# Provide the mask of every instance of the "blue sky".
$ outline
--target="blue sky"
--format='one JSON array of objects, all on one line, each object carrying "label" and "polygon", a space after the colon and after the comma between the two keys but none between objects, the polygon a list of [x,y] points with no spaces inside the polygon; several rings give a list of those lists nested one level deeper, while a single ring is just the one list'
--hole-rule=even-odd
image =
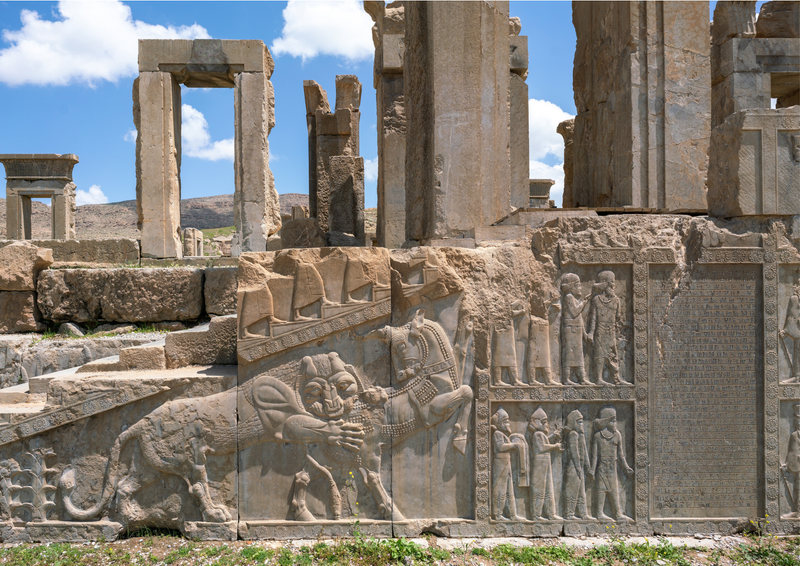
[{"label": "blue sky", "polygon": [[[272,50],[276,66],[272,79],[276,98],[276,125],[270,136],[271,166],[279,193],[307,193],[307,136],[302,81],[311,78],[323,86],[334,103],[336,74],[356,74],[362,83],[361,152],[367,163],[366,206],[376,206],[376,110],[372,76],[373,54],[370,19],[358,2],[136,2],[0,2],[0,101],[4,110],[0,126],[0,153],[75,153],[81,158],[73,173],[79,191],[79,203],[127,201],[136,197],[131,87],[136,74],[137,38],[180,38],[262,39]],[[522,33],[529,37],[530,69],[528,80],[531,116],[531,177],[557,178],[560,187],[563,145],[554,125],[573,114],[572,75],[575,35],[571,20],[571,2],[511,2],[511,15],[522,18]],[[233,91],[229,89],[184,89],[183,135],[182,196],[186,198],[233,193],[232,137],[233,133]]]}]

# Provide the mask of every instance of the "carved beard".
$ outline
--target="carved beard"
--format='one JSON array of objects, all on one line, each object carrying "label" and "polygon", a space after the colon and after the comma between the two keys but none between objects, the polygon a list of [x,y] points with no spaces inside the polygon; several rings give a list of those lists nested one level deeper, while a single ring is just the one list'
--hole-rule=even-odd
[{"label": "carved beard", "polygon": [[350,412],[354,404],[355,398],[343,400],[339,398],[340,404],[338,409],[326,410],[324,402],[321,400],[316,401],[308,407],[309,411],[321,418],[326,419],[334,419],[339,418],[347,412]]}]

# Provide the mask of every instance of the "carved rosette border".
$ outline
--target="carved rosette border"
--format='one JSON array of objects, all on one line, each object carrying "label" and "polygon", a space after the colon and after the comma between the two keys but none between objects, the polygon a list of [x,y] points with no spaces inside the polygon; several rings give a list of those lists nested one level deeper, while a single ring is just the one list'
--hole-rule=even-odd
[{"label": "carved rosette border", "polygon": [[777,480],[777,475],[780,471],[780,460],[778,452],[779,442],[779,414],[780,404],[777,399],[779,380],[778,347],[778,280],[779,270],[778,235],[774,230],[762,237],[763,257],[762,275],[763,279],[763,317],[764,377],[763,382],[764,406],[765,448],[764,484],[766,488],[766,497],[765,514],[777,521],[780,517],[779,492],[777,481],[770,483],[772,479]]},{"label": "carved rosette border", "polygon": [[131,393],[124,391],[109,391],[90,396],[78,402],[69,405],[61,406],[49,411],[0,427],[0,446],[12,443],[82,419],[87,418],[168,390],[167,386],[148,385]]},{"label": "carved rosette border", "polygon": [[391,314],[391,298],[385,298],[341,314],[329,318],[316,320],[309,324],[276,337],[267,337],[251,339],[239,340],[238,356],[250,363],[285,350],[304,345],[334,333],[377,320]]}]

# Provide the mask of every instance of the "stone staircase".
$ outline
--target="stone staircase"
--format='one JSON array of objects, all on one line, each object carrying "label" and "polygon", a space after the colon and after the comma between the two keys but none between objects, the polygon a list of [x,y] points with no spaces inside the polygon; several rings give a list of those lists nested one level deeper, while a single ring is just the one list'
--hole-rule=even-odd
[{"label": "stone staircase", "polygon": [[[214,317],[210,322],[190,329],[167,334],[164,339],[146,344],[124,348],[117,355],[95,360],[81,366],[30,378],[28,382],[0,390],[0,444],[4,443],[3,424],[19,423],[32,419],[32,423],[37,423],[36,416],[45,417],[56,409],[47,402],[51,381],[83,374],[87,377],[100,376],[113,372],[142,372],[171,370],[189,366],[236,365],[236,315]],[[97,405],[105,409],[136,399],[126,400],[107,399]],[[37,428],[41,429],[44,421],[40,422]],[[49,424],[51,419],[44,418]]]}]

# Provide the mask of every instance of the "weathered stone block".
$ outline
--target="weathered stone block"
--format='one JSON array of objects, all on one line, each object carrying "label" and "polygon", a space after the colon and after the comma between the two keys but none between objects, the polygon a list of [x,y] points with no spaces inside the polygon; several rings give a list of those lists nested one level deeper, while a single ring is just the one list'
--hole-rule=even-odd
[{"label": "weathered stone block", "polygon": [[204,272],[204,279],[203,290],[206,313],[210,315],[228,315],[236,313],[237,268],[207,268]]},{"label": "weathered stone block", "polygon": [[199,318],[203,309],[203,270],[187,268],[143,268],[139,269],[111,269],[51,270],[43,273],[38,282],[39,304],[44,316],[47,320],[82,322],[98,320],[125,322],[148,322],[193,320]]},{"label": "weathered stone block", "polygon": [[749,215],[784,214],[789,215],[800,214],[800,108],[794,107],[788,109],[740,111],[728,116],[724,123],[714,129],[710,151],[711,165],[708,182],[709,213],[715,216],[726,217]]},{"label": "weathered stone block", "polygon": [[199,230],[195,228],[185,228],[183,231],[183,253],[184,257],[196,257],[204,255],[203,233]]},{"label": "weathered stone block", "polygon": [[511,61],[510,66],[511,72],[524,78],[527,74],[528,68],[528,40],[527,36],[513,35],[509,37]]},{"label": "weathered stone block", "polygon": [[763,38],[800,38],[800,4],[794,1],[771,1],[762,4],[756,23],[756,37]]},{"label": "weathered stone block", "polygon": [[711,110],[711,60],[708,5],[696,2],[576,2],[572,11],[577,37],[573,85],[578,114],[575,118],[573,168],[573,206],[622,206],[706,210],[705,186]]},{"label": "weathered stone block", "polygon": [[511,211],[511,191],[509,105],[510,60],[508,10],[508,2],[461,2],[456,5],[432,2],[405,4],[406,44],[404,63],[404,104],[407,117],[407,138],[415,141],[406,148],[405,200],[407,241],[423,241],[442,238],[457,238],[477,226],[492,225]]},{"label": "weathered stone block", "polygon": [[165,343],[164,340],[122,349],[119,354],[119,365],[127,370],[159,370],[166,369]]},{"label": "weathered stone block", "polygon": [[[109,239],[105,240],[28,240],[31,244],[40,248],[52,249],[53,263],[110,264],[138,264],[140,258],[139,241],[132,239]],[[12,244],[11,240],[0,241],[0,248]]]},{"label": "weathered stone block", "polygon": [[526,208],[528,204],[527,184],[530,175],[529,126],[528,85],[522,77],[514,73],[513,68],[510,77],[510,140],[511,206],[515,208]]},{"label": "weathered stone block", "polygon": [[193,365],[236,364],[236,329],[237,325],[236,314],[214,317],[209,323],[187,330],[168,334],[165,338],[165,351],[167,367],[173,368]]},{"label": "weathered stone block", "polygon": [[0,249],[0,291],[34,291],[36,287],[36,278],[39,272],[53,263],[53,254],[51,250],[38,247],[29,243],[17,241]]},{"label": "weathered stone block", "polygon": [[[234,218],[241,239],[239,251],[266,251],[266,239],[281,228],[279,197],[269,165],[269,150],[268,135],[275,123],[274,112],[274,92],[268,76],[262,73],[239,73],[236,77],[236,86],[234,99],[236,140],[234,165],[235,177]],[[233,255],[238,255],[237,251],[233,250]]]},{"label": "weathered stone block", "polygon": [[314,218],[304,218],[285,222],[280,232],[281,249],[298,248],[313,248],[327,246],[325,233],[319,226],[318,221]]},{"label": "weathered stone block", "polygon": [[36,305],[35,295],[34,291],[0,291],[0,334],[9,334],[19,332],[30,332],[44,330],[47,326],[38,321],[39,317]]},{"label": "weathered stone block", "polygon": [[180,86],[175,77],[167,72],[149,71],[140,73],[134,88],[134,115],[137,132],[137,205],[139,209],[140,227],[142,232],[141,248],[143,257],[166,258],[182,258],[182,247],[180,239],[180,209],[181,109]]}]

